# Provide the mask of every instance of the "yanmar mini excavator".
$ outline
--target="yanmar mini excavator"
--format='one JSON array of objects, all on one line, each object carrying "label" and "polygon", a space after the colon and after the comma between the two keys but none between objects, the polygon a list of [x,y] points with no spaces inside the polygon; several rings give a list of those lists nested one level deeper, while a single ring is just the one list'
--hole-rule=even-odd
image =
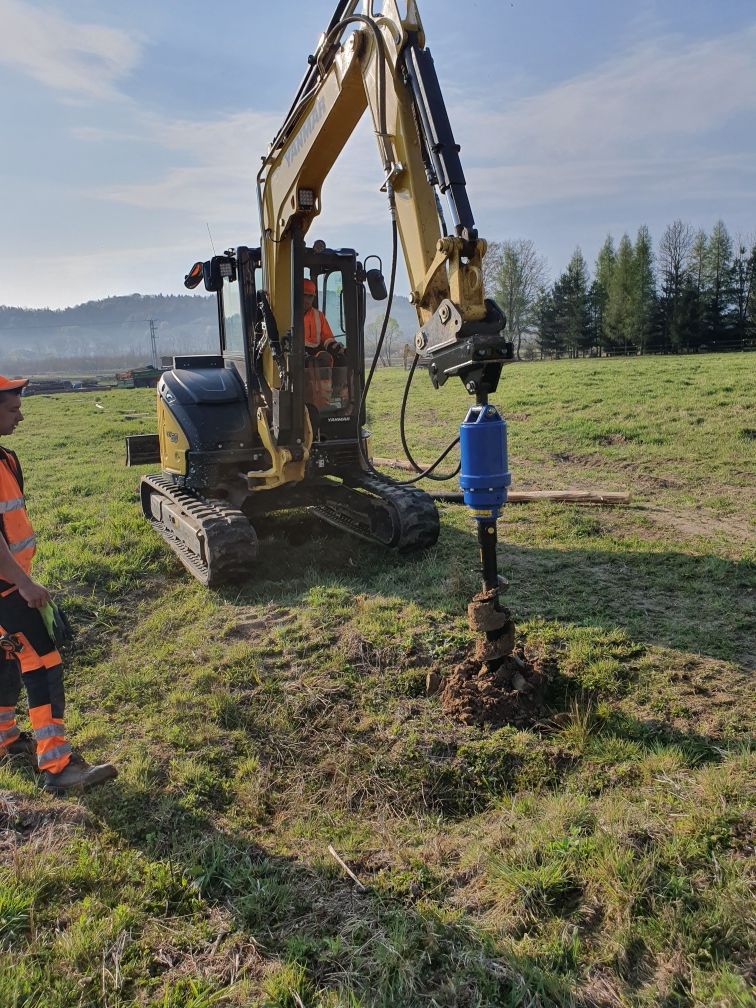
[{"label": "yanmar mini excavator", "polygon": [[[255,517],[284,508],[307,507],[333,525],[403,554],[432,546],[439,534],[438,512],[430,495],[411,484],[430,476],[457,438],[433,465],[404,482],[392,480],[372,467],[364,402],[381,345],[365,378],[366,284],[374,299],[390,299],[383,326],[385,333],[394,286],[399,238],[418,318],[416,349],[437,389],[456,375],[475,400],[460,428],[461,488],[478,528],[484,588],[469,609],[471,626],[488,637],[487,658],[511,651],[513,630],[508,611],[499,605],[495,526],[509,486],[505,423],[488,400],[512,351],[501,310],[483,294],[482,265],[487,245],[477,234],[458,152],[416,4],[384,0],[379,14],[373,11],[374,0],[342,0],[320,42],[257,177],[261,246],[241,246],[193,265],[184,282],[190,290],[201,284],[218,298],[219,354],[177,357],[158,385],[158,437],[162,473],[141,479],[142,511],[189,571],[205,585],[216,586],[253,576],[256,551]],[[321,209],[321,189],[329,172],[367,108],[372,118],[391,220],[393,255],[388,293],[381,269],[368,269],[353,248],[333,248],[305,238]],[[326,376],[307,366],[303,318],[303,280],[306,276],[317,285],[317,299],[344,351]]]}]

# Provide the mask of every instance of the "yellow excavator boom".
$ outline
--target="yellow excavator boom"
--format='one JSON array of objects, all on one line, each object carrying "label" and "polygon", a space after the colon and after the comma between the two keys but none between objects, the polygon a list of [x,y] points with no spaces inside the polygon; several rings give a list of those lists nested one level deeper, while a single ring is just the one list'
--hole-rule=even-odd
[{"label": "yellow excavator boom", "polygon": [[[341,3],[328,31],[322,36],[298,95],[263,161],[258,177],[264,273],[263,282],[280,332],[292,327],[292,258],[290,244],[298,233],[302,238],[321,209],[322,185],[367,108],[370,112],[383,174],[379,181],[389,197],[411,286],[410,296],[422,328],[445,301],[451,301],[463,323],[486,318],[481,262],[487,245],[475,232],[455,143],[454,144],[416,3],[408,2],[403,17],[395,0],[385,0],[379,14],[356,12],[357,3]],[[453,195],[452,208],[460,207],[450,234],[442,232],[439,192]],[[372,2],[361,6],[371,13]]]}]

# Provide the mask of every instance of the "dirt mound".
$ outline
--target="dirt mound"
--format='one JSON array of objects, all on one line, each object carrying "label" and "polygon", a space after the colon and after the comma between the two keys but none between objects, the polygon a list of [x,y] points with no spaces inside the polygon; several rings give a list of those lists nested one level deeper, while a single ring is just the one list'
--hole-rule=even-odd
[{"label": "dirt mound", "polygon": [[543,719],[548,713],[544,700],[546,677],[543,671],[527,661],[523,651],[517,651],[495,663],[482,662],[471,653],[444,678],[440,691],[442,708],[447,715],[466,725],[489,725],[496,727],[507,724],[519,727],[527,727]]}]

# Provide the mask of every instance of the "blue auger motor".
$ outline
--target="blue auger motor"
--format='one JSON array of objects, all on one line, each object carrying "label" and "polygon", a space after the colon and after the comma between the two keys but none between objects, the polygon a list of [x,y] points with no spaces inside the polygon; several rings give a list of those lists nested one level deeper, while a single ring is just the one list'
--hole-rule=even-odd
[{"label": "blue auger motor", "polygon": [[494,406],[484,403],[471,407],[460,428],[460,443],[461,465],[459,480],[465,501],[477,523],[482,565],[484,589],[498,589],[499,583],[496,558],[496,522],[501,509],[507,498],[507,489],[512,482],[508,466],[506,424]]}]

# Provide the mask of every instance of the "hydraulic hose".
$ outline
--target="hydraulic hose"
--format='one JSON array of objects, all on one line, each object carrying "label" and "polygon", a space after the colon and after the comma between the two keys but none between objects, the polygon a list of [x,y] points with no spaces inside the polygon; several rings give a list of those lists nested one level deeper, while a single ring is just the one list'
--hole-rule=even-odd
[{"label": "hydraulic hose", "polygon": [[[387,306],[370,369],[361,396],[358,417],[362,413],[369,389],[376,369],[387,330],[393,300],[398,256],[398,233],[393,188],[388,181],[387,190],[392,220],[392,259]],[[427,477],[431,478],[431,474],[459,442],[458,435],[431,465],[422,470],[407,456],[419,475],[407,480],[394,480],[397,485],[406,486],[412,485]],[[367,457],[361,438],[358,434],[358,446],[361,458],[369,471],[376,475],[382,475]]]},{"label": "hydraulic hose", "polygon": [[[416,367],[419,360],[419,354],[415,353],[405,386],[400,411],[400,422],[399,427],[402,446],[406,457],[417,473],[423,469],[414,459],[407,443],[406,437],[405,424],[406,409],[409,392]],[[439,482],[443,482],[453,478],[461,471],[461,460],[455,469],[447,474],[428,473],[428,478]],[[459,437],[452,443],[455,444],[459,442]]]}]

